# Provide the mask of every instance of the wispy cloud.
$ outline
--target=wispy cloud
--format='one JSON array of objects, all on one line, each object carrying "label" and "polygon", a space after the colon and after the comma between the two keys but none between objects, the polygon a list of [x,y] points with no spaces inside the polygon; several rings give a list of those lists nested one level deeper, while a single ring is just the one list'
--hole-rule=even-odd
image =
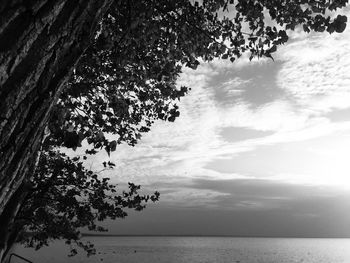
[{"label": "wispy cloud", "polygon": [[343,34],[337,35],[326,35],[322,34],[312,35],[308,38],[294,42],[281,50],[279,57],[284,63],[277,77],[277,85],[281,88],[287,91],[290,97],[298,106],[306,108],[313,111],[317,114],[331,111],[333,109],[341,109],[350,107],[349,99],[350,97],[350,78],[348,71],[350,64],[350,48],[348,44],[350,35],[348,31]]}]

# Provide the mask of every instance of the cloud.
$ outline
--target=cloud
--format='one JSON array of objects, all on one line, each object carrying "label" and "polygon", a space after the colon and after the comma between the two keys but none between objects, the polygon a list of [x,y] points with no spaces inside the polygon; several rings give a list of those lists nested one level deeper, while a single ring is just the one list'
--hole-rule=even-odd
[{"label": "cloud", "polygon": [[[350,131],[350,117],[345,117],[350,105],[350,78],[347,72],[350,67],[349,46],[350,35],[348,31],[343,34],[325,35],[295,35],[293,41],[278,51],[274,63],[269,59],[257,60],[249,63],[247,58],[240,59],[237,63],[231,63],[225,60],[202,63],[196,71],[185,69],[177,84],[192,87],[190,94],[179,102],[181,116],[174,123],[156,122],[149,133],[144,135],[140,143],[133,148],[121,144],[111,158],[117,166],[114,170],[106,173],[115,182],[131,181],[143,185],[147,192],[156,189],[163,192],[162,201],[169,205],[189,207],[222,207],[230,203],[237,208],[244,209],[281,208],[288,196],[264,196],[256,197],[257,188],[268,189],[273,193],[280,187],[288,189],[296,189],[305,185],[329,185],[329,178],[337,178],[339,185],[347,179],[343,176],[348,171],[343,158],[347,153],[341,143],[335,143],[333,137],[337,137],[343,140]],[[247,192],[250,198],[235,197],[232,193],[213,188],[213,180],[217,180],[220,184],[226,182],[228,187],[238,191],[236,184]],[[335,147],[332,156],[320,157],[321,153]],[[95,161],[97,165],[108,156],[100,154]],[[204,188],[201,180],[209,180],[212,187]],[[319,147],[315,147],[313,140],[318,140]],[[332,171],[338,173],[339,177],[331,175]],[[326,171],[321,176],[317,177],[322,170]],[[284,182],[283,187],[276,182]],[[312,166],[303,166],[305,162]],[[335,158],[341,159],[340,164]],[[254,183],[255,188],[248,183]]]},{"label": "cloud", "polygon": [[236,142],[243,141],[251,139],[265,137],[274,133],[273,131],[263,131],[252,129],[237,127],[223,127],[220,133],[224,141],[229,142]]},{"label": "cloud", "polygon": [[196,179],[185,185],[178,194],[165,195],[166,200],[162,200],[158,205],[151,206],[142,212],[142,216],[131,213],[131,217],[118,223],[118,225],[110,227],[112,233],[127,234],[133,233],[154,234],[173,234],[216,235],[281,236],[317,237],[344,236],[349,235],[348,221],[350,217],[350,197],[348,192],[329,187],[323,188],[290,184],[280,181],[258,180],[218,180]]},{"label": "cloud", "polygon": [[210,180],[203,179],[194,179],[191,184],[187,185],[177,192],[170,194],[165,194],[165,199],[161,201],[163,207],[184,208],[191,208],[199,210],[207,209],[218,211],[235,211],[243,213],[249,211],[259,212],[263,214],[273,213],[278,211],[283,214],[287,214],[292,217],[305,218],[309,218],[322,217],[331,211],[337,214],[343,209],[349,208],[350,198],[348,191],[339,191],[339,189],[332,187],[321,187],[317,186],[292,184],[281,181],[261,179]]},{"label": "cloud", "polygon": [[284,61],[277,77],[277,85],[281,88],[285,90],[297,105],[304,107],[319,113],[329,112],[334,109],[340,109],[349,108],[350,104],[349,100],[350,96],[350,78],[348,71],[350,64],[350,48],[348,44],[350,39],[350,34],[348,29],[342,34],[334,34],[330,35],[324,34],[314,34],[307,38],[295,42],[285,47],[279,52],[278,60]]}]

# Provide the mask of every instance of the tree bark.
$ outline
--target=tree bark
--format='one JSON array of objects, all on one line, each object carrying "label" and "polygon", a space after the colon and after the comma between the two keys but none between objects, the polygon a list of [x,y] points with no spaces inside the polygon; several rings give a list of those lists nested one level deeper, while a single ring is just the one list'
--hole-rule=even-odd
[{"label": "tree bark", "polygon": [[17,235],[17,231],[14,226],[15,218],[24,200],[27,195],[28,190],[30,187],[30,183],[23,182],[21,185],[11,197],[6,206],[3,212],[0,217],[0,262],[3,262],[5,258],[7,253],[10,249],[13,244],[12,241],[15,241],[16,237],[12,235]]},{"label": "tree bark", "polygon": [[30,176],[30,168],[35,161],[35,153],[39,150],[43,135],[52,107],[57,101],[62,90],[79,58],[88,46],[95,33],[98,23],[113,1],[110,0],[0,0],[0,216],[2,215],[9,201],[26,177]]},{"label": "tree bark", "polygon": [[18,227],[16,229],[12,230],[8,238],[7,245],[7,246],[6,250],[4,250],[2,258],[1,257],[0,262],[8,262],[10,254],[12,253],[14,246],[18,239],[20,232],[21,234],[22,228]]}]

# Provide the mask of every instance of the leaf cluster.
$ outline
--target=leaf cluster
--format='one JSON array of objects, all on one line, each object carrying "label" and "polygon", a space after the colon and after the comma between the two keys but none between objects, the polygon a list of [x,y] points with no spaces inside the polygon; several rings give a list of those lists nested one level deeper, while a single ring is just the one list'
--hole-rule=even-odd
[{"label": "leaf cluster", "polygon": [[103,227],[99,226],[97,222],[109,219],[123,218],[127,216],[125,209],[133,209],[137,211],[141,211],[146,207],[146,203],[150,201],[155,203],[159,198],[158,191],[151,195],[139,195],[140,186],[130,183],[129,182],[127,191],[118,192],[115,185],[109,183],[109,178],[101,178],[95,173],[84,168],[83,163],[79,161],[79,158],[71,158],[60,152],[56,151],[50,151],[41,155],[39,163],[33,179],[33,186],[16,219],[16,223],[26,228],[24,230],[31,234],[23,236],[21,241],[30,247],[40,248],[44,245],[48,245],[49,240],[56,239],[65,239],[67,244],[75,244],[85,249],[90,254],[94,253],[93,245],[88,243],[86,244],[80,241],[81,236],[80,232],[82,228],[86,228],[91,231],[108,231]]}]

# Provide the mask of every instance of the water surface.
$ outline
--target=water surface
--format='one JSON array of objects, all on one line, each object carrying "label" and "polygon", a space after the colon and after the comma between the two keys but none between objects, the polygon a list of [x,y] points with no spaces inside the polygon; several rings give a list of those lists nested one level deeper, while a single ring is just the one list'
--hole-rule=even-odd
[{"label": "water surface", "polygon": [[[63,242],[55,242],[49,247],[36,252],[30,249],[18,248],[15,252],[37,263],[81,262],[130,263],[241,263],[288,263],[292,262],[315,263],[350,263],[350,239],[322,239],[300,238],[244,238],[222,237],[86,237],[85,240],[91,240],[95,245],[98,251],[98,255],[87,258],[83,251],[78,256],[67,258],[68,251]],[[14,260],[11,262],[22,262],[19,260]]]}]

